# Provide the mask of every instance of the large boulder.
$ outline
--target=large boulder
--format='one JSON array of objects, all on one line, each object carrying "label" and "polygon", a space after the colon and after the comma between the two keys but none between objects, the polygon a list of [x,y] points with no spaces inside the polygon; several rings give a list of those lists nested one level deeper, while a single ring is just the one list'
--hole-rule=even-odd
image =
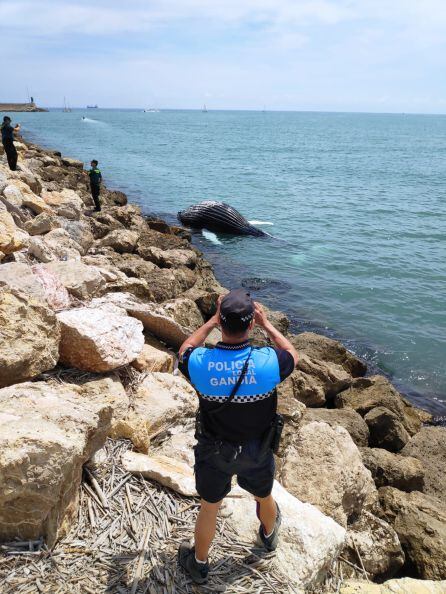
[{"label": "large boulder", "polygon": [[151,439],[167,428],[193,416],[198,404],[198,400],[195,391],[185,379],[169,374],[156,372],[147,374],[133,396],[131,409],[126,418],[118,422],[114,429],[114,437],[122,437],[130,439],[138,450],[144,453],[148,452]]},{"label": "large boulder", "polygon": [[78,495],[82,472],[82,466],[104,442],[110,426],[112,411],[108,404],[91,400],[82,388],[71,384],[37,382],[19,384],[0,390],[0,541],[25,540],[35,540],[42,536],[50,547],[58,538],[64,536],[77,516]]},{"label": "large boulder", "polygon": [[305,332],[290,338],[298,353],[304,354],[314,359],[336,364],[342,366],[351,376],[356,377],[363,376],[367,370],[367,366],[363,361],[347,350],[343,344],[337,341],[321,335],[310,332]]},{"label": "large boulder", "polygon": [[[102,266],[111,265],[122,272],[128,277],[146,279],[151,276],[153,272],[158,270],[157,266],[150,262],[143,260],[139,255],[126,253],[121,254],[113,253],[106,255],[92,255],[85,258],[89,263]],[[103,260],[101,264],[96,264],[95,259]]]},{"label": "large boulder", "polygon": [[109,306],[102,308],[77,308],[61,312],[57,315],[61,326],[60,361],[68,366],[92,372],[105,372],[129,364],[141,353],[144,344],[143,327],[139,321],[126,315],[121,309]]},{"label": "large boulder", "polygon": [[[351,563],[364,569],[371,578],[381,580],[391,577],[396,574],[404,564],[405,557],[396,532],[388,523],[366,511],[351,525],[347,533],[347,537],[342,557]],[[354,575],[351,565],[343,563],[343,576]]]},{"label": "large boulder", "polygon": [[[136,249],[137,253],[144,259],[151,260],[152,256],[152,248],[155,247],[161,250],[180,249],[190,249],[190,244],[185,240],[173,234],[166,234],[158,232],[152,229],[145,229],[140,235]],[[143,218],[143,226],[147,225],[146,224]],[[123,218],[119,218],[120,222],[123,222]],[[121,212],[124,209],[120,209]]]},{"label": "large boulder", "polygon": [[73,241],[68,232],[61,228],[57,228],[49,232],[42,237],[38,236],[31,237],[29,241],[28,252],[37,260],[42,263],[46,263],[58,260],[80,260],[83,249],[77,242]]},{"label": "large boulder", "polygon": [[143,229],[147,228],[145,220],[141,213],[141,209],[139,206],[132,204],[128,204],[123,206],[114,206],[107,208],[107,213],[110,215],[120,223],[127,229],[138,232]]},{"label": "large boulder", "polygon": [[174,348],[178,348],[191,333],[203,324],[204,320],[195,303],[189,299],[179,298],[160,305],[152,303],[143,303],[132,295],[121,293],[110,293],[103,297],[92,301],[92,306],[110,303],[123,309],[130,315],[140,320],[150,333]]},{"label": "large boulder", "polygon": [[405,446],[400,453],[404,456],[407,456],[418,459],[424,470],[424,492],[434,496],[446,502],[446,427],[423,427]]},{"label": "large boulder", "polygon": [[79,160],[68,157],[62,157],[61,160],[62,164],[67,167],[73,167],[77,169],[83,170],[83,162]]},{"label": "large boulder", "polygon": [[347,430],[355,444],[359,447],[368,445],[369,432],[367,424],[360,415],[353,410],[347,409],[307,408],[302,419],[301,424],[307,424],[316,421],[324,422],[333,427],[340,426]]},{"label": "large boulder", "polygon": [[74,242],[82,248],[81,254],[85,255],[93,244],[94,238],[88,223],[85,219],[76,220],[72,220],[61,217],[59,217],[60,226],[66,231]]},{"label": "large boulder", "polygon": [[137,232],[132,231],[125,229],[117,229],[109,232],[104,238],[100,240],[99,245],[106,247],[110,247],[118,253],[131,253],[135,251],[136,246],[139,236]]},{"label": "large boulder", "polygon": [[187,417],[177,424],[170,426],[163,431],[155,441],[151,444],[150,453],[156,455],[160,455],[183,462],[192,470],[195,464],[194,447],[196,445],[195,432],[195,418],[191,417]]},{"label": "large boulder", "polygon": [[360,580],[347,580],[342,583],[339,590],[339,594],[446,594],[446,581],[419,580],[411,578],[401,578],[389,580],[382,584],[376,584],[371,582]]},{"label": "large boulder", "polygon": [[28,296],[44,302],[48,304],[55,311],[70,307],[70,299],[68,293],[57,277],[50,271],[41,265],[30,266],[26,264],[18,262],[10,262],[0,266],[0,287],[5,287],[23,292]]},{"label": "large boulder", "polygon": [[35,377],[42,372],[53,368],[57,363],[59,356],[60,327],[54,312],[41,302],[27,296],[23,293],[5,288],[0,288],[0,387],[6,386]]},{"label": "large boulder", "polygon": [[425,468],[421,462],[415,458],[408,456],[405,457],[388,451],[384,449],[364,447],[360,449],[363,463],[370,471],[377,487],[391,486],[401,490],[410,492],[416,490],[423,491],[424,482]]},{"label": "large boulder", "polygon": [[22,181],[17,179],[3,190],[3,195],[13,204],[18,207],[27,207],[36,214],[51,210],[42,198],[34,193],[28,185]]},{"label": "large boulder", "polygon": [[197,261],[197,253],[190,249],[176,249],[162,250],[156,247],[149,247],[145,252],[145,259],[152,262],[162,268],[170,268],[184,266],[193,268]]},{"label": "large boulder", "polygon": [[[14,177],[15,177],[25,183],[31,190],[34,194],[40,196],[41,191],[42,187],[40,180],[33,173],[29,167],[25,167],[22,162],[20,171],[16,171]],[[28,166],[28,159],[25,164]]]},{"label": "large boulder", "polygon": [[42,197],[45,203],[58,215],[65,218],[75,220],[79,220],[84,206],[84,204],[80,196],[75,191],[65,188],[63,190],[50,192],[45,190],[42,191]]},{"label": "large boulder", "polygon": [[317,506],[322,512],[328,515],[344,526],[358,518],[366,504],[371,507],[377,499],[377,491],[370,473],[362,463],[360,452],[348,433],[343,427],[330,427],[327,423],[311,422],[299,428],[295,438],[285,450],[282,462],[279,479],[285,488],[298,498]]},{"label": "large boulder", "polygon": [[149,344],[144,344],[143,350],[137,358],[132,362],[132,366],[140,372],[172,372],[174,367],[175,358],[174,355],[166,350],[161,350],[152,346]]},{"label": "large boulder", "polygon": [[[300,501],[275,481],[272,493],[282,512],[282,521],[279,545],[274,558],[267,562],[275,564],[298,592],[307,591],[324,580],[333,562],[338,556],[345,538],[345,530],[330,518],[324,515],[314,506]],[[225,519],[226,525],[236,534],[240,541],[256,543],[259,525],[252,496],[240,489],[234,489],[229,497],[224,500],[221,514]]]},{"label": "large boulder", "polygon": [[192,467],[179,460],[162,455],[149,455],[128,451],[123,456],[122,463],[125,470],[155,481],[172,490],[186,496],[197,496],[194,474]]},{"label": "large boulder", "polygon": [[80,261],[55,261],[46,264],[47,269],[57,276],[65,288],[75,297],[81,300],[85,300],[90,299],[102,292],[106,284],[105,276],[99,267],[89,266]]},{"label": "large boulder", "polygon": [[38,235],[43,235],[57,228],[61,227],[61,219],[55,215],[47,212],[43,212],[38,215],[25,223],[25,229],[31,236]]},{"label": "large boulder", "polygon": [[368,426],[370,434],[369,442],[372,447],[383,448],[393,452],[399,451],[409,441],[410,437],[404,426],[399,420],[398,416],[384,406],[380,406],[372,409],[363,417]]},{"label": "large boulder", "polygon": [[405,429],[411,436],[418,432],[421,427],[421,416],[420,412],[401,396],[388,380],[382,376],[373,376],[365,378],[361,378],[354,380],[350,388],[342,392],[336,396],[335,402],[336,408],[351,408],[357,411],[362,416],[364,416],[375,407],[383,407],[394,413]]},{"label": "large boulder", "polygon": [[327,397],[333,396],[340,391],[349,385],[351,381],[351,377],[340,365],[320,361],[316,361],[305,355],[300,355],[298,361],[296,369],[286,381],[281,384],[278,392],[280,396],[290,392],[299,400],[309,407],[318,407],[323,406],[326,402]]},{"label": "large boulder", "polygon": [[6,209],[2,211],[0,207],[0,253],[7,254],[20,250],[28,245],[29,237],[28,233],[18,228],[11,214]]},{"label": "large boulder", "polygon": [[108,376],[93,380],[89,378],[79,381],[79,389],[83,395],[87,398],[89,402],[97,404],[99,406],[105,405],[110,406],[112,414],[111,424],[108,433],[111,435],[113,431],[113,427],[122,419],[126,417],[128,413],[130,404],[130,400],[119,378],[112,374]]},{"label": "large boulder", "polygon": [[382,517],[393,526],[399,538],[406,556],[406,563],[408,571],[417,578],[438,580],[446,579],[446,509],[443,501],[416,491],[409,493],[402,492],[392,487],[381,487],[379,491],[379,498],[382,511]]}]

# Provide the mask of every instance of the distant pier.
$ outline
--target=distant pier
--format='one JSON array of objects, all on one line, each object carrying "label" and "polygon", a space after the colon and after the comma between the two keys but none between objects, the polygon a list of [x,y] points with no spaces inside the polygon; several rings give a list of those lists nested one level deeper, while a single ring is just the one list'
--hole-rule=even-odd
[{"label": "distant pier", "polygon": [[47,112],[48,110],[43,108],[37,107],[34,102],[30,102],[26,103],[0,103],[0,112]]}]

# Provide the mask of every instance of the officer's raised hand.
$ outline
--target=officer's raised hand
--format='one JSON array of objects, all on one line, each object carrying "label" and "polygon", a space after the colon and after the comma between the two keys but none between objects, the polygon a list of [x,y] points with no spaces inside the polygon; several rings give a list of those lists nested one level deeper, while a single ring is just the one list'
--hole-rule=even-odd
[{"label": "officer's raised hand", "polygon": [[255,321],[259,326],[265,330],[271,340],[277,348],[284,350],[290,353],[293,358],[295,366],[298,360],[298,355],[296,350],[292,344],[280,331],[276,329],[268,319],[265,311],[262,305],[258,302],[254,302],[255,314]]}]

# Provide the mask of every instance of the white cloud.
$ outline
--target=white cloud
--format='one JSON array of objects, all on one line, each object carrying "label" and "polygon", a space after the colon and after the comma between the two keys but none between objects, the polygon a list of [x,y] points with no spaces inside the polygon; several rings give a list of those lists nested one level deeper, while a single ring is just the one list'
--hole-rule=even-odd
[{"label": "white cloud", "polygon": [[[85,104],[88,89],[102,105],[143,105],[153,91],[160,97],[159,104],[178,107],[202,104],[206,97],[217,107],[256,107],[259,101],[278,108],[319,108],[370,109],[372,105],[402,106],[401,110],[410,111],[409,104],[438,106],[446,93],[442,76],[446,59],[444,32],[446,25],[446,2],[442,0],[270,0],[129,0],[96,0],[94,4],[89,0],[0,0],[0,21],[2,25],[0,52],[4,61],[14,66],[8,70],[10,94],[22,95],[23,84],[29,84],[47,105],[60,103],[59,94],[69,94],[73,104]],[[86,63],[85,56],[93,58],[94,64]]]}]

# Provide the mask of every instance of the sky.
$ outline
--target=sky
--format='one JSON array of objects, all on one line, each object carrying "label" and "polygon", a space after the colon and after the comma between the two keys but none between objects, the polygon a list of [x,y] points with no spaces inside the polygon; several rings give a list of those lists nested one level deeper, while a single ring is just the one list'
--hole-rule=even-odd
[{"label": "sky", "polygon": [[41,106],[63,106],[64,95],[74,108],[96,102],[101,107],[145,107],[198,109],[205,103],[209,109],[244,109],[446,113],[446,0],[96,0],[0,0],[0,55],[3,74],[0,87],[0,101],[25,101],[29,92]]}]

